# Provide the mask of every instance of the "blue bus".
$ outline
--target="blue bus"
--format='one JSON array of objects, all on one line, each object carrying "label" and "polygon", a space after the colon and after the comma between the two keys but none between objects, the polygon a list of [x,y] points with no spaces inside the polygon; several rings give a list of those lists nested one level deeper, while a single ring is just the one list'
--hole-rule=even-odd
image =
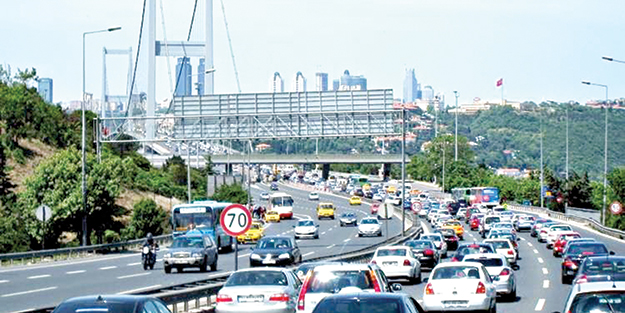
[{"label": "blue bus", "polygon": [[232,203],[212,201],[208,201],[196,201],[192,203],[175,205],[172,209],[172,215],[173,235],[176,236],[182,235],[188,231],[194,229],[211,236],[217,244],[220,251],[230,251],[234,242],[233,238],[225,233],[221,227],[220,222],[220,216],[224,209]]},{"label": "blue bus", "polygon": [[499,189],[495,187],[475,187],[470,189],[470,196],[471,204],[482,204],[488,207],[492,207],[496,206],[500,204]]}]

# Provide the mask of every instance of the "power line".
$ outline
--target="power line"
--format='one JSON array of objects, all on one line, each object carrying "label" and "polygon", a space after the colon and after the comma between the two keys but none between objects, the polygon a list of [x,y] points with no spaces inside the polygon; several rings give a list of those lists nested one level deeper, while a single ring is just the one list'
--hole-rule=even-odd
[{"label": "power line", "polygon": [[228,24],[226,16],[224,4],[223,0],[220,0],[224,19],[225,27],[226,32],[231,56],[234,70],[235,77],[237,85],[238,93],[241,93],[240,82],[235,60],[231,38],[230,36]]}]

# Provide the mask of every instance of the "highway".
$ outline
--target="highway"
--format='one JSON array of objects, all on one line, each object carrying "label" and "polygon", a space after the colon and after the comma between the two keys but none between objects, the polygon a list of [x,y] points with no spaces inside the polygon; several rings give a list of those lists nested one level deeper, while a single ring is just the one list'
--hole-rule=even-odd
[{"label": "highway", "polygon": [[[92,294],[128,293],[208,278],[216,272],[201,273],[197,270],[189,269],[182,273],[165,274],[160,259],[165,252],[166,247],[159,252],[159,259],[154,270],[144,271],[140,263],[141,257],[139,253],[127,253],[57,262],[42,265],[26,266],[18,266],[0,269],[0,312],[11,312],[29,309],[54,306],[66,298],[71,297]],[[357,229],[353,227],[340,227],[338,219],[317,221],[320,225],[320,239],[302,239],[298,241],[304,260],[316,257],[335,255],[342,252],[357,250],[386,239],[383,225],[383,237],[357,237]],[[291,234],[297,218],[316,218],[315,211],[318,201],[308,201],[308,191],[302,191],[281,185],[279,189],[292,195],[295,202],[294,209],[295,219],[269,224],[265,231],[265,235]],[[319,201],[331,201],[338,207],[337,212],[354,211],[360,219],[370,213],[369,205],[350,206],[346,197],[322,194]],[[218,273],[234,270],[234,253],[219,254]],[[249,267],[249,256],[251,245],[239,245],[239,268]],[[260,198],[261,191],[268,191],[267,185],[257,184],[251,188],[255,203],[264,203]],[[401,228],[400,219],[394,218],[389,221],[389,237],[399,233]]]}]

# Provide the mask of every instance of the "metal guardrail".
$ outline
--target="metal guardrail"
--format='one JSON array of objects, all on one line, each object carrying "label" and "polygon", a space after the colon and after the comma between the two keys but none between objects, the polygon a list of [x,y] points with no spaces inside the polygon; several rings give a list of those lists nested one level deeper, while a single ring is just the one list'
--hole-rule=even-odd
[{"label": "metal guardrail", "polygon": [[[73,255],[78,256],[81,254],[116,251],[125,250],[131,247],[136,247],[140,246],[145,242],[145,238],[128,241],[86,246],[55,249],[41,250],[14,253],[0,254],[0,268],[4,262],[4,264],[12,265],[18,261],[23,264],[28,260],[42,259],[48,257],[53,257],[67,255],[64,259],[71,259]],[[172,234],[156,236],[153,239],[158,243],[165,243],[171,240]]]}]

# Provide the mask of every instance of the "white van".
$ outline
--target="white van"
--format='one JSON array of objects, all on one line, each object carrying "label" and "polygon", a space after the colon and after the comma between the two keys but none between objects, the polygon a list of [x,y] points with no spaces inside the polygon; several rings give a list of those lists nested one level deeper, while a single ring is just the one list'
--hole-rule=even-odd
[{"label": "white van", "polygon": [[285,218],[286,219],[291,219],[293,216],[293,205],[294,201],[292,197],[285,193],[281,192],[277,192],[270,195],[269,200],[269,211],[275,211],[279,213],[281,219]]}]

